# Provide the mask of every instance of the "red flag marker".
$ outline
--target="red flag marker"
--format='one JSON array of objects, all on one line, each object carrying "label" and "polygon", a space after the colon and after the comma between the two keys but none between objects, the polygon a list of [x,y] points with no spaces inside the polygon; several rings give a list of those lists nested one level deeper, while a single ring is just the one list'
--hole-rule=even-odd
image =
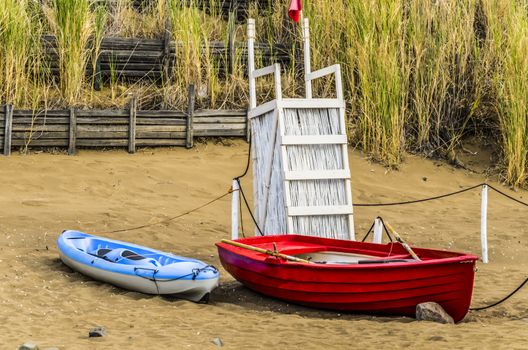
[{"label": "red flag marker", "polygon": [[290,6],[288,12],[289,17],[295,22],[298,23],[301,15],[302,7],[302,0],[291,0]]}]

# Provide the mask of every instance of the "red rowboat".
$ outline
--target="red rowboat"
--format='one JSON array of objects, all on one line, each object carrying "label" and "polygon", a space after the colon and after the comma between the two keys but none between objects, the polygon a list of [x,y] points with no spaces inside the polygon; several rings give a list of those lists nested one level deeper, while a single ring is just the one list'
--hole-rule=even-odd
[{"label": "red rowboat", "polygon": [[277,257],[223,243],[217,243],[221,263],[231,275],[246,286],[260,293],[290,302],[318,308],[374,314],[399,315],[415,317],[415,305],[424,302],[435,302],[441,305],[453,318],[455,322],[462,320],[467,313],[471,302],[477,256],[459,253],[428,249],[412,248],[422,261],[413,260],[400,243],[378,244],[295,235],[280,235],[240,239],[236,242],[292,256],[310,261],[305,263],[288,261]]}]

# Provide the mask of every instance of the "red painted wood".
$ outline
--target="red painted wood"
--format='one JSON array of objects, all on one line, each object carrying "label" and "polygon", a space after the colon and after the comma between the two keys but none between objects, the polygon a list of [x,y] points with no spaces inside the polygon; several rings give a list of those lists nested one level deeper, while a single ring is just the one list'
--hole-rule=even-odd
[{"label": "red painted wood", "polygon": [[[290,302],[318,308],[365,313],[414,316],[416,305],[423,302],[437,302],[458,322],[467,314],[471,301],[474,279],[474,271],[477,257],[473,255],[431,249],[413,248],[422,261],[370,264],[358,264],[336,265],[295,263],[282,260],[263,254],[221,243],[217,243],[220,259],[224,267],[234,278],[255,291]],[[376,256],[381,258],[408,257],[407,253],[400,244],[377,244],[294,235],[280,235],[276,236],[256,237],[237,240],[242,243],[272,250],[275,242],[278,251],[284,254],[292,255],[320,251],[346,252]]]}]

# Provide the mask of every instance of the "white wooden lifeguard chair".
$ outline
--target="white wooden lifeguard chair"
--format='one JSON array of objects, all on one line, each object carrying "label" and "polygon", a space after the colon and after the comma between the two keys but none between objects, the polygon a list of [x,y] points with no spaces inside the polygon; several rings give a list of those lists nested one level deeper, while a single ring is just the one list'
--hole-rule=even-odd
[{"label": "white wooden lifeguard chair", "polygon": [[[265,235],[282,234],[298,234],[341,239],[355,239],[349,164],[348,158],[344,100],[340,65],[338,64],[312,72],[310,61],[309,21],[304,18],[302,30],[304,45],[304,61],[306,94],[305,98],[299,99],[282,98],[280,65],[276,64],[260,69],[255,69],[254,43],[255,39],[255,20],[248,19],[248,58],[250,99],[248,117],[251,129],[254,198],[254,214],[259,227]],[[257,106],[256,79],[268,75],[274,75],[275,99]],[[335,98],[312,98],[312,81],[333,74],[335,83]],[[233,222],[232,237],[238,239],[238,198],[234,196],[233,207]]]}]

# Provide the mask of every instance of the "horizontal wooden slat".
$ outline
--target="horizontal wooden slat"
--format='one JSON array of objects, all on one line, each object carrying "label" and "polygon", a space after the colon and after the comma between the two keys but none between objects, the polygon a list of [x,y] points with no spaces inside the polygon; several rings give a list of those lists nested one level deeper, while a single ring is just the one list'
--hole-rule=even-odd
[{"label": "horizontal wooden slat", "polygon": [[[68,145],[69,140],[67,139],[33,139],[28,145],[28,146],[37,147],[67,147]],[[12,146],[25,146],[27,142],[27,140],[19,139],[13,139],[12,142]]]},{"label": "horizontal wooden slat", "polygon": [[58,124],[69,124],[69,118],[63,117],[49,117],[41,115],[40,115],[35,118],[18,116],[13,118],[13,122],[17,124],[21,125],[25,124],[29,126],[32,124],[35,125]]},{"label": "horizontal wooden slat", "polygon": [[95,125],[99,124],[108,125],[121,125],[123,124],[128,125],[129,123],[129,119],[127,118],[115,117],[78,117],[77,120],[77,124],[88,124]]},{"label": "horizontal wooden slat", "polygon": [[246,136],[246,130],[244,129],[242,130],[199,130],[194,132],[194,136],[199,137],[237,137]]},{"label": "horizontal wooden slat", "polygon": [[245,123],[240,123],[238,124],[195,124],[192,128],[196,131],[205,130],[238,130],[247,128]]},{"label": "horizontal wooden slat", "polygon": [[228,124],[236,124],[245,123],[246,119],[246,117],[223,117],[225,116],[217,117],[197,117],[195,116],[193,120],[195,125],[196,124],[223,124],[221,123]]},{"label": "horizontal wooden slat", "polygon": [[321,144],[319,145],[326,144],[347,144],[347,139],[346,135],[288,135],[282,137],[282,145],[312,145]]},{"label": "horizontal wooden slat", "polygon": [[141,147],[150,146],[185,146],[187,140],[183,139],[139,139],[136,141],[136,145]]},{"label": "horizontal wooden slat", "polygon": [[187,118],[187,114],[181,111],[161,110],[138,110],[137,113],[137,117],[140,118],[172,118],[170,117],[177,118]]},{"label": "horizontal wooden slat", "polygon": [[[31,130],[35,132],[57,131],[68,131],[69,129],[68,125],[35,125]],[[16,131],[23,132],[30,131],[30,127],[29,125],[23,124],[19,124],[13,123],[13,132],[18,132]]]},{"label": "horizontal wooden slat", "polygon": [[247,110],[196,110],[194,113],[194,117],[227,117],[247,117]]},{"label": "horizontal wooden slat", "polygon": [[350,170],[322,170],[320,171],[285,171],[285,180],[315,180],[336,179],[350,179]]},{"label": "horizontal wooden slat", "polygon": [[352,210],[351,206],[309,206],[305,207],[288,207],[288,216],[308,216],[329,215],[345,215],[352,214]]},{"label": "horizontal wooden slat", "polygon": [[107,139],[109,140],[101,139],[77,139],[77,146],[80,147],[126,147],[128,144],[128,139]]},{"label": "horizontal wooden slat", "polygon": [[[108,117],[106,118],[115,117],[128,117],[129,113],[127,110],[110,110],[112,109],[104,110],[99,110],[93,109],[91,110],[76,110],[76,114],[78,118],[81,117]],[[68,117],[69,115],[69,110],[68,112]]]}]

